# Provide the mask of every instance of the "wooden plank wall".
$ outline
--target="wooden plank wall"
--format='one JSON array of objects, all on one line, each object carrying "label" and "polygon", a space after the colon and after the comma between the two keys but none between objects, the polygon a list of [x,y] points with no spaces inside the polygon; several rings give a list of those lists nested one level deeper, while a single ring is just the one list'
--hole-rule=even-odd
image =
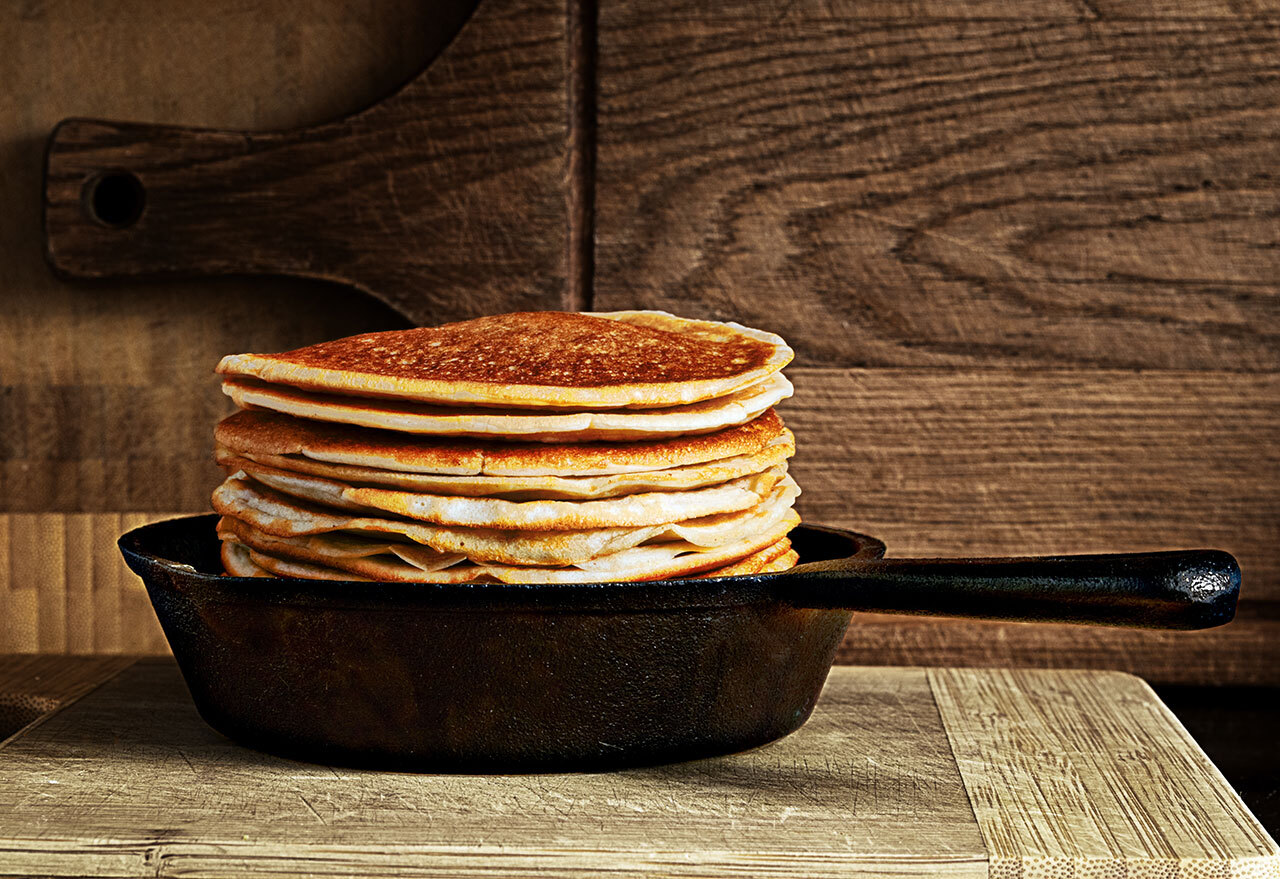
[{"label": "wooden plank wall", "polygon": [[731,0],[710,7],[690,0],[621,0],[600,6],[595,308],[649,307],[770,327],[797,346],[797,395],[783,410],[800,440],[795,466],[805,518],[869,531],[900,555],[997,555],[1218,546],[1240,557],[1246,582],[1240,621],[1219,632],[1187,636],[861,617],[840,652],[845,661],[1046,665],[1114,665],[1166,680],[1277,682],[1275,643],[1280,604],[1280,192],[1274,155],[1280,124],[1280,9],[1268,3],[1004,2],[877,2],[873,0]]},{"label": "wooden plank wall", "polygon": [[[797,348],[797,396],[782,409],[801,440],[795,465],[805,518],[874,532],[898,555],[1041,553],[1219,545],[1241,558],[1246,582],[1242,619],[1217,633],[1185,635],[858,617],[840,656],[861,662],[1114,666],[1161,680],[1280,682],[1280,407],[1280,223],[1274,145],[1280,122],[1280,8],[1265,2],[1092,0],[914,2],[614,0],[599,5],[597,33],[574,32],[573,52],[596,50],[594,88],[575,79],[573,110],[591,126],[574,128],[572,241],[595,237],[594,258],[569,262],[584,277],[564,302],[598,309],[648,307],[757,324],[782,332]],[[39,258],[39,154],[50,127],[70,114],[262,130],[308,124],[366,104],[410,76],[435,49],[432,6],[396,0],[326,0],[303,13],[224,0],[175,2],[143,12],[123,0],[68,0],[0,11],[0,74],[12,99],[0,105],[0,169],[11,208],[0,213],[0,283],[10,300],[0,327],[0,563],[6,615],[0,650],[161,650],[148,609],[108,590],[97,604],[71,595],[116,562],[109,538],[87,544],[97,574],[67,576],[61,603],[51,574],[34,575],[20,556],[40,523],[55,541],[112,533],[122,515],[204,510],[217,473],[207,458],[209,427],[227,408],[208,372],[223,352],[286,347],[404,322],[390,310],[338,287],[274,279],[80,285],[55,281]]]},{"label": "wooden plank wall", "polygon": [[310,124],[372,101],[418,69],[429,32],[429,15],[415,3],[344,0],[305,10],[221,0],[144,5],[121,0],[69,0],[53,3],[7,4],[0,12],[0,77],[6,97],[0,104],[0,172],[6,204],[0,215],[0,287],[6,300],[0,339],[0,651],[157,653],[167,649],[139,581],[125,569],[113,544],[122,529],[178,511],[204,511],[218,472],[211,460],[209,436],[213,421],[232,408],[219,392],[210,370],[222,353],[262,346],[298,345],[355,331],[402,325],[402,319],[382,305],[338,287],[279,279],[242,279],[195,282],[72,284],[54,279],[41,256],[41,173],[43,144],[56,122],[74,115],[268,129]]}]

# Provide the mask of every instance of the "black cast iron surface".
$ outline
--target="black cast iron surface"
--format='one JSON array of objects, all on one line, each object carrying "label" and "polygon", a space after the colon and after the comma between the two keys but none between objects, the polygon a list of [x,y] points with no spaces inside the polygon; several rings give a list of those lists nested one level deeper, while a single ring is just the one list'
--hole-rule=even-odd
[{"label": "black cast iron surface", "polygon": [[1234,612],[1240,572],[1229,554],[1203,551],[1032,559],[882,560],[884,545],[871,537],[804,525],[790,535],[805,565],[777,574],[699,580],[585,584],[435,584],[240,578],[221,575],[212,515],[160,522],[132,531],[119,541],[129,566],[141,575],[197,707],[208,723],[237,741],[268,751],[327,762],[441,770],[563,770],[672,761],[740,750],[776,739],[803,725],[813,708],[853,609],[1189,628],[1226,623]]},{"label": "black cast iron surface", "polygon": [[[144,578],[155,609],[201,715],[216,729],[255,748],[328,762],[447,770],[562,769],[672,761],[744,749],[778,738],[798,728],[811,713],[851,614],[786,606],[746,581],[687,581],[683,589],[652,584],[562,589],[379,583],[325,583],[220,577],[213,516],[148,525],[121,540],[129,564]],[[855,536],[813,534],[838,555],[879,556],[882,544]]]}]

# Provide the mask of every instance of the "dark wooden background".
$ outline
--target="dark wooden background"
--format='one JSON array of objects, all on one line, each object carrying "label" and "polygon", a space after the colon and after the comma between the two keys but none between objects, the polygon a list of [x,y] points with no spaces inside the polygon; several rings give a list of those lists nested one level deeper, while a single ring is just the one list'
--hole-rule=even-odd
[{"label": "dark wooden background", "polygon": [[[1169,634],[859,615],[841,652],[846,662],[1118,666],[1164,682],[1280,683],[1280,165],[1280,7],[1266,2],[796,0],[792,2],[657,0],[486,1],[427,72],[446,87],[495,90],[505,81],[477,74],[492,56],[506,72],[559,66],[521,101],[564,104],[564,160],[533,165],[528,177],[554,193],[523,263],[475,251],[487,288],[430,300],[439,320],[539,298],[543,307],[656,308],[759,325],[782,333],[797,349],[796,396],[782,408],[801,445],[794,464],[805,518],[876,533],[899,555],[1060,553],[1216,546],[1237,554],[1246,577],[1239,620],[1213,633]],[[78,283],[55,280],[40,258],[41,152],[52,125],[71,115],[262,130],[311,125],[371,103],[414,74],[439,44],[440,8],[405,0],[324,0],[303,11],[233,0],[138,5],[124,0],[29,1],[0,11],[0,181],[0,287],[9,300],[0,321],[0,651],[109,652],[165,649],[139,586],[117,563],[112,543],[122,526],[164,513],[203,510],[217,473],[208,459],[211,423],[228,408],[209,373],[222,353],[285,348],[362,330],[405,325],[401,314],[345,286],[287,279]],[[502,207],[501,148],[492,147],[495,170],[454,200],[464,218]],[[461,237],[408,237],[420,266],[457,266]],[[465,100],[440,106],[461,116]]]}]

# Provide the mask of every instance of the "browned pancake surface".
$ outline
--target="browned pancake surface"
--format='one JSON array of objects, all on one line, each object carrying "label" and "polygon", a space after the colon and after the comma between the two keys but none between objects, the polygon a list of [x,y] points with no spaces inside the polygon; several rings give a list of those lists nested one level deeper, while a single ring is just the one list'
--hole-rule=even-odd
[{"label": "browned pancake surface", "polygon": [[441,326],[359,335],[272,355],[272,359],[308,367],[375,374],[397,379],[482,382],[578,388],[693,381],[733,377],[763,366],[775,351],[773,346],[741,335],[714,339],[591,316],[564,312],[525,312],[490,316]]},{"label": "browned pancake surface", "polygon": [[568,474],[600,471],[619,463],[653,470],[756,453],[785,431],[781,418],[771,409],[750,422],[713,433],[647,441],[546,444],[488,442],[483,440],[453,441],[306,419],[262,410],[240,410],[222,421],[214,430],[217,442],[240,453],[281,455],[321,453],[329,457],[346,454],[354,459],[373,454],[410,468],[434,472],[476,472],[497,473],[531,469]]}]

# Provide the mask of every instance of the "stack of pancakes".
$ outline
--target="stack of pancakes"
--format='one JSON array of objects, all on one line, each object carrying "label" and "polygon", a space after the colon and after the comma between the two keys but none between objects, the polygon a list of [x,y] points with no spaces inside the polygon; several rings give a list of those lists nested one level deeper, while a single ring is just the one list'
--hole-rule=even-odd
[{"label": "stack of pancakes", "polygon": [[216,458],[229,475],[213,494],[225,568],[231,575],[436,582],[585,582],[724,575],[782,570],[797,562],[786,535],[800,520],[791,507],[800,490],[786,472],[795,439],[771,407],[792,392],[780,371],[793,354],[779,336],[729,323],[687,320],[656,311],[589,314],[545,312],[501,315],[437,327],[361,335],[279,354],[228,356],[219,365],[224,390],[242,409],[216,426]]}]

